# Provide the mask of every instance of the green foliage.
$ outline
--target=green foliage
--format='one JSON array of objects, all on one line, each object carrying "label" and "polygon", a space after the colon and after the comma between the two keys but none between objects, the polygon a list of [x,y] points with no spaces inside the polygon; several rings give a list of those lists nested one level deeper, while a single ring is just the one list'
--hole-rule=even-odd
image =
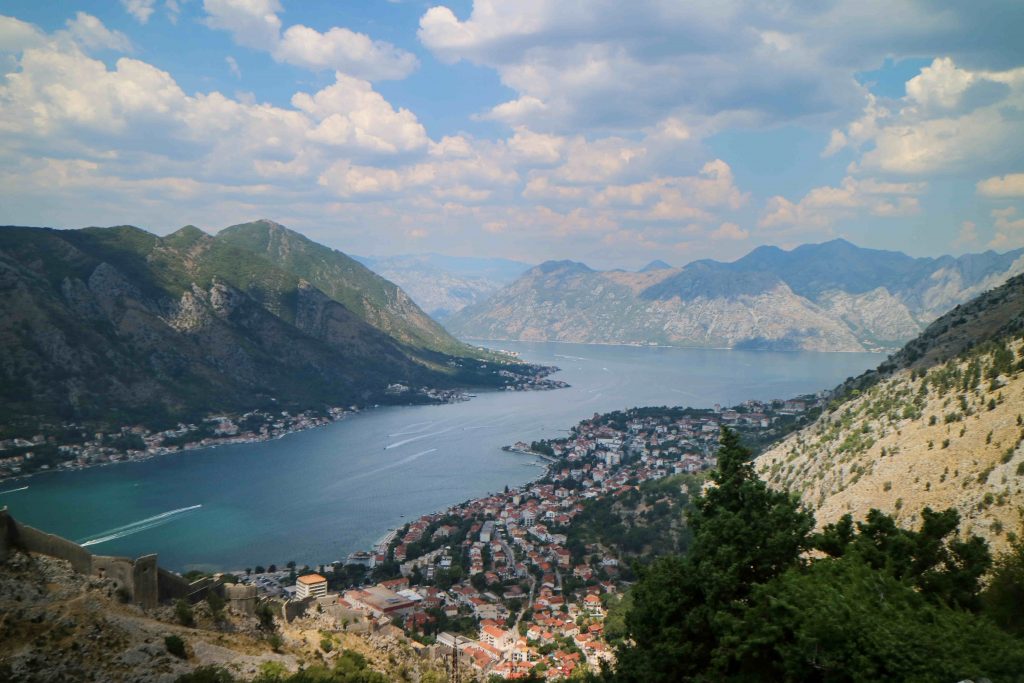
[{"label": "green foliage", "polygon": [[698,498],[689,519],[695,539],[688,556],[660,558],[644,571],[633,592],[634,607],[625,618],[632,644],[619,648],[619,677],[627,681],[676,681],[700,675],[712,677],[728,676],[731,667],[725,641],[729,635],[728,625],[739,615],[754,586],[767,582],[798,563],[801,552],[806,548],[814,519],[786,494],[771,490],[755,474],[746,450],[734,432],[723,428],[718,470],[711,477],[715,486]]},{"label": "green foliage", "polygon": [[1010,549],[996,560],[988,585],[981,597],[984,610],[1000,627],[1020,637],[1024,635],[1024,611],[1021,607],[1024,603],[1024,539],[1016,538],[1012,541]]},{"label": "green foliage", "polygon": [[260,626],[263,630],[272,631],[275,627],[275,612],[268,602],[262,602],[257,607],[255,613],[259,621]]},{"label": "green foliage", "polygon": [[[697,501],[689,521],[696,535],[688,556],[661,558],[645,569],[630,593],[633,604],[625,616],[622,636],[611,606],[605,631],[620,637],[616,669],[601,676],[613,681],[859,681],[880,680],[949,681],[987,677],[997,680],[1015,680],[1024,669],[1024,642],[1016,637],[1024,628],[1019,606],[1024,600],[1024,543],[1015,542],[1012,552],[999,560],[989,588],[981,595],[981,578],[992,563],[987,544],[977,536],[960,537],[958,512],[922,510],[919,529],[900,529],[891,517],[875,510],[856,525],[848,515],[811,536],[812,518],[784,494],[768,490],[753,472],[735,435],[723,430],[720,470],[711,477],[716,485]],[[825,556],[809,561],[802,552],[813,547]]]},{"label": "green foliage", "polygon": [[947,605],[930,601],[908,583],[871,567],[854,555],[838,559],[815,562],[808,567],[794,567],[769,583],[756,587],[749,606],[731,625],[733,629],[726,640],[735,677],[757,680],[818,681],[867,681],[876,680],[955,681],[986,676],[999,680],[1010,680],[1024,669],[1024,644],[985,620]]},{"label": "green foliage", "polygon": [[221,667],[211,665],[198,668],[191,672],[178,677],[175,683],[234,683],[235,680],[229,671]]},{"label": "green foliage", "polygon": [[183,599],[178,599],[175,604],[175,617],[181,625],[192,627],[195,624],[193,611],[191,606],[187,600]]},{"label": "green foliage", "polygon": [[165,647],[170,654],[182,659],[186,659],[187,655],[184,641],[179,635],[170,635],[164,638]]}]

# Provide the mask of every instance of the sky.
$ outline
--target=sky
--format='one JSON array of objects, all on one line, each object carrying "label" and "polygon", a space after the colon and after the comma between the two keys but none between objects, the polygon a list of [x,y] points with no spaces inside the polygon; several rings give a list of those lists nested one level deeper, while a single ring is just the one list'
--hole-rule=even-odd
[{"label": "sky", "polygon": [[65,227],[132,224],[163,235],[189,223],[209,231],[266,216],[347,253],[382,256],[418,252],[505,257],[530,262],[568,258],[603,268],[637,268],[656,258],[678,266],[699,258],[735,259],[760,244],[792,246],[842,237],[863,246],[929,256],[1024,247],[1024,2],[1008,1],[793,0],[747,3],[730,0],[460,0],[453,2],[318,0],[5,0],[0,6],[0,224]]}]

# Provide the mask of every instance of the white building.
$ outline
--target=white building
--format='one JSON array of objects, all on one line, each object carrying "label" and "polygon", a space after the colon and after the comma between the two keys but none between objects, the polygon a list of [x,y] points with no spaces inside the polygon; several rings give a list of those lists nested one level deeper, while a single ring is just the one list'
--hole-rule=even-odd
[{"label": "white building", "polygon": [[296,585],[296,598],[303,599],[311,596],[316,597],[321,597],[327,595],[328,583],[326,578],[318,574],[310,574],[298,577]]}]

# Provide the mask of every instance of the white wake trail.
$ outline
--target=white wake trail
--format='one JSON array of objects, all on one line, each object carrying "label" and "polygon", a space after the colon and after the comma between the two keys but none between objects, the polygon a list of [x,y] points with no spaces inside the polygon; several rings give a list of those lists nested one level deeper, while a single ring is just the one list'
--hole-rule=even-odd
[{"label": "white wake trail", "polygon": [[169,511],[122,526],[108,530],[80,542],[83,547],[99,544],[124,537],[162,525],[178,515],[201,508],[202,504],[198,504]]},{"label": "white wake trail", "polygon": [[420,435],[399,441],[385,446],[385,450],[388,450],[402,446],[422,439],[440,435],[451,431],[461,426],[462,425],[457,425],[438,431]]},{"label": "white wake trail", "polygon": [[8,490],[2,491],[0,491],[0,495],[17,492],[26,490],[30,487],[28,486],[23,486],[25,487],[16,488]]}]

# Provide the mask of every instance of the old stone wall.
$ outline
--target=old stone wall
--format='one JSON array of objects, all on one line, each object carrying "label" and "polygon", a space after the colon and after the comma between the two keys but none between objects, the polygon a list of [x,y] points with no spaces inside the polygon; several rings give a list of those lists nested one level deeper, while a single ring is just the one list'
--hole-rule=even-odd
[{"label": "old stone wall", "polygon": [[224,586],[225,596],[228,603],[229,610],[235,613],[253,616],[255,613],[257,601],[257,591],[256,586],[236,584],[227,584]]},{"label": "old stone wall", "polygon": [[194,591],[186,580],[158,567],[156,554],[147,555],[134,560],[130,558],[93,555],[85,548],[71,541],[17,522],[4,507],[0,511],[0,563],[4,562],[12,550],[16,549],[57,558],[68,561],[76,572],[104,577],[113,581],[116,588],[126,592],[130,600],[146,608],[155,607],[160,600],[178,596],[186,597]]}]

